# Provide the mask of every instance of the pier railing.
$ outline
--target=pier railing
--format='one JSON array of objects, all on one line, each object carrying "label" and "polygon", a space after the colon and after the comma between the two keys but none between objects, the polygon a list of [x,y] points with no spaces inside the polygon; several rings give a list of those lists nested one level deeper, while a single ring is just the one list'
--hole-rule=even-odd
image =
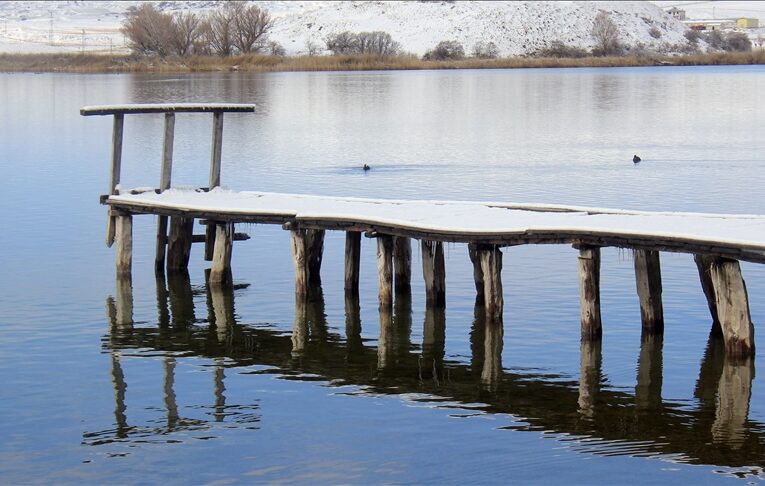
[{"label": "pier railing", "polygon": [[[124,116],[128,114],[164,114],[164,124],[162,162],[158,191],[161,192],[171,187],[175,122],[175,113],[213,113],[211,157],[208,188],[219,187],[221,179],[221,168],[223,125],[223,113],[250,113],[255,111],[255,104],[187,103],[176,103],[174,104],[138,104],[85,106],[80,111],[81,116],[94,116],[113,115],[112,151],[109,187],[109,196],[118,194],[121,174]],[[168,238],[168,217],[160,215],[158,221],[155,267],[159,272],[164,268],[166,247]],[[110,210],[107,225],[106,243],[110,247],[114,244],[117,225],[116,215]],[[210,225],[207,229],[205,241],[205,255],[211,259],[215,227]],[[121,224],[129,224],[122,220]]]}]

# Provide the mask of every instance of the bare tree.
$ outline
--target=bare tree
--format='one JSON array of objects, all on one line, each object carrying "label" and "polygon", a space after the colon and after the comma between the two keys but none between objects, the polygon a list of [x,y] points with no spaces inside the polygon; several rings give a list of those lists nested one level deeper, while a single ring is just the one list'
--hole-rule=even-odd
[{"label": "bare tree", "polygon": [[451,41],[442,41],[438,43],[434,49],[426,52],[423,56],[423,60],[458,60],[465,57],[464,47],[456,39]]},{"label": "bare tree", "polygon": [[147,55],[156,55],[163,57],[169,54],[171,50],[172,24],[172,17],[168,14],[163,13],[156,9],[153,4],[145,3],[131,11],[129,15],[123,22],[121,30],[128,40],[129,47],[136,53]]},{"label": "bare tree", "polygon": [[375,31],[371,32],[361,32],[356,35],[358,40],[357,49],[357,53],[362,54],[372,54],[382,56],[394,56],[400,53],[401,48],[400,43],[396,42],[389,33],[382,31]]},{"label": "bare tree", "polygon": [[498,48],[495,43],[491,42],[486,42],[480,41],[474,45],[473,52],[473,56],[477,58],[484,59],[493,59],[498,58],[499,52]]},{"label": "bare tree", "polygon": [[322,49],[320,45],[311,39],[307,39],[305,46],[306,48],[306,52],[308,56],[316,56],[320,54]]},{"label": "bare tree", "polygon": [[273,25],[273,21],[267,10],[261,9],[255,5],[246,6],[246,2],[240,1],[229,2],[225,5],[234,11],[234,25],[235,29],[234,38],[234,43],[236,47],[240,52],[245,53],[259,50],[265,43],[269,31]]},{"label": "bare tree", "polygon": [[272,40],[267,42],[266,49],[269,55],[279,57],[284,57],[287,53],[285,48],[277,41]]},{"label": "bare tree", "polygon": [[205,30],[207,35],[207,42],[213,52],[221,56],[229,56],[233,53],[234,47],[236,29],[235,25],[236,7],[230,7],[227,3],[223,8],[213,11],[207,18],[207,26]]},{"label": "bare tree", "polygon": [[200,18],[192,12],[175,13],[172,17],[172,33],[171,44],[173,49],[177,55],[182,57],[191,54],[195,47],[198,43],[203,33],[202,29],[200,28],[202,23]]},{"label": "bare tree", "polygon": [[600,11],[595,18],[593,27],[591,31],[591,35],[595,40],[596,45],[592,52],[597,55],[608,55],[617,54],[620,49],[618,38],[619,34],[618,29],[608,13],[604,11]]},{"label": "bare tree", "polygon": [[326,38],[325,42],[328,50],[329,50],[335,55],[358,53],[359,40],[357,34],[349,31],[343,31],[343,32],[332,34]]}]

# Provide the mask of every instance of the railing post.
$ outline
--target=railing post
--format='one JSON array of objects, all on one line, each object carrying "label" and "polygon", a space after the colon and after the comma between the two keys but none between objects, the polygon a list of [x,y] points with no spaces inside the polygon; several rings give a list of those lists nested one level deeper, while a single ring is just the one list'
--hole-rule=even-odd
[{"label": "railing post", "polygon": [[[222,140],[223,128],[223,112],[215,110],[213,118],[212,144],[209,181],[208,185],[210,190],[220,185],[221,173]],[[214,225],[207,225],[206,231],[205,250],[205,260],[210,261],[213,259],[214,246],[216,231]]]},{"label": "railing post", "polygon": [[[170,188],[171,182],[173,151],[174,135],[175,117],[175,113],[165,113],[163,154],[160,184],[159,188],[160,192]],[[167,238],[168,217],[159,215],[158,220],[155,262],[155,272],[163,272],[164,268]]]},{"label": "railing post", "polygon": [[[124,114],[118,113],[114,115],[112,141],[112,153],[110,177],[109,192],[110,195],[117,194],[117,187],[120,182],[123,135],[124,121]],[[106,243],[109,248],[113,245],[115,237],[115,217],[110,213],[108,217]]]}]

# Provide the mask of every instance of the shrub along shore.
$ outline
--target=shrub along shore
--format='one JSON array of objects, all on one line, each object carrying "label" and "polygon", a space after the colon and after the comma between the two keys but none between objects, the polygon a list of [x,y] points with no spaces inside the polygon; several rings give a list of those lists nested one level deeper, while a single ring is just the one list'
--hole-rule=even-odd
[{"label": "shrub along shore", "polygon": [[459,60],[426,60],[406,55],[389,57],[370,55],[307,56],[289,57],[255,54],[237,55],[228,57],[210,56],[194,56],[183,58],[143,58],[132,56],[114,56],[95,54],[0,54],[0,72],[54,72],[87,73],[139,72],[152,73],[183,73],[233,71],[255,72],[319,71],[398,70],[449,69],[493,69],[573,67],[616,67],[670,65],[684,66],[703,65],[732,65],[765,64],[765,49],[746,52],[712,53],[677,56],[616,56],[569,58],[537,57],[516,57],[492,59],[467,58]]}]

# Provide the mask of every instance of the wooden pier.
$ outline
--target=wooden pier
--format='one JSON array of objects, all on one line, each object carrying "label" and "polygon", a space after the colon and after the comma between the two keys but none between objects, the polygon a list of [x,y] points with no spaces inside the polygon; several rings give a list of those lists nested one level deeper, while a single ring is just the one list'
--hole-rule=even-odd
[{"label": "wooden pier", "polygon": [[[661,336],[664,324],[661,296],[660,251],[693,253],[714,325],[722,334],[729,357],[754,356],[754,331],[739,260],[765,263],[765,216],[631,211],[552,205],[441,201],[386,200],[232,191],[221,188],[221,153],[224,112],[253,112],[254,105],[228,104],[184,104],[176,105],[133,105],[84,107],[81,115],[114,115],[110,191],[100,199],[109,209],[107,244],[116,243],[117,274],[130,276],[132,255],[132,216],[142,214],[158,215],[156,272],[186,270],[192,243],[205,242],[205,258],[212,261],[208,284],[212,286],[230,286],[233,241],[248,238],[233,231],[236,223],[279,224],[290,231],[296,275],[295,293],[298,302],[310,299],[310,289],[319,283],[325,231],[345,231],[345,295],[358,295],[361,235],[376,239],[381,319],[390,313],[396,299],[411,292],[411,239],[420,240],[427,306],[436,309],[446,306],[444,242],[467,243],[474,270],[477,301],[483,304],[487,325],[501,328],[503,308],[501,275],[504,249],[526,244],[569,244],[579,251],[579,274],[581,302],[581,334],[583,342],[597,342],[602,336],[600,305],[600,247],[613,246],[635,250],[636,285],[644,332]],[[124,114],[163,114],[165,118],[163,159],[159,185],[152,190],[132,190],[119,187]],[[214,114],[209,185],[195,190],[174,189],[171,184],[175,113],[205,112]],[[206,235],[193,236],[194,219],[206,223]]]}]

